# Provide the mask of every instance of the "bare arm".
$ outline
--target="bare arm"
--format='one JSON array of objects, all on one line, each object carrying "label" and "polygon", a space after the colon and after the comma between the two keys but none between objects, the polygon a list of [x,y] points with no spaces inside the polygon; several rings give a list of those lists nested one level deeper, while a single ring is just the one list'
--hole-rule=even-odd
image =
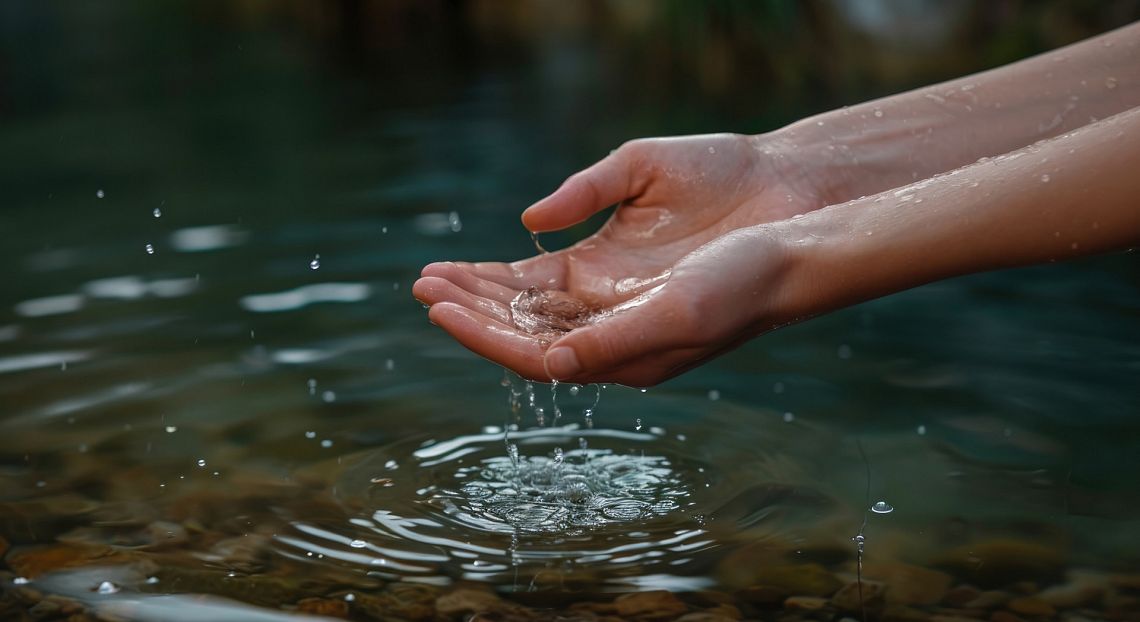
[{"label": "bare arm", "polygon": [[762,143],[771,142],[790,158],[812,163],[800,169],[822,181],[806,182],[824,185],[821,194],[825,204],[838,203],[898,186],[1047,139],[1140,105],[1140,22],[1087,40],[989,71],[807,118],[780,130],[760,137]]}]

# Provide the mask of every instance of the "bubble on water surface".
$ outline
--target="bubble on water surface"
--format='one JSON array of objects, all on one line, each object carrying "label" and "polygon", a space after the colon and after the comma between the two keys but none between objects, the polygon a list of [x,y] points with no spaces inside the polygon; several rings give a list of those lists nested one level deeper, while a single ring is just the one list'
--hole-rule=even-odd
[{"label": "bubble on water surface", "polygon": [[350,547],[355,548],[364,548],[367,546],[367,542],[363,540],[359,539],[353,539],[349,544]]},{"label": "bubble on water surface", "polygon": [[884,501],[881,500],[874,503],[870,508],[872,512],[879,514],[886,514],[890,513],[895,509],[891,505]]},{"label": "bubble on water surface", "polygon": [[119,586],[110,581],[102,581],[97,587],[95,591],[100,594],[107,595],[119,593],[120,589]]}]

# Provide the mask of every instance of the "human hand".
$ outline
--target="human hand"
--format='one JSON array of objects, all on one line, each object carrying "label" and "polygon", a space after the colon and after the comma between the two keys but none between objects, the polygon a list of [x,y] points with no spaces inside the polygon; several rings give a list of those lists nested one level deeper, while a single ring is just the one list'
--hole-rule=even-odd
[{"label": "human hand", "polygon": [[[822,201],[810,186],[808,169],[772,138],[721,134],[688,137],[648,139],[627,143],[600,162],[568,179],[559,189],[523,212],[523,223],[532,231],[552,231],[578,223],[615,202],[621,205],[597,233],[567,249],[512,263],[439,263],[426,266],[412,291],[418,299],[431,306],[428,317],[473,351],[532,379],[580,382],[616,382],[638,386],[654,385],[740,342],[757,331],[757,319],[763,315],[764,282],[756,280],[779,270],[780,249],[762,229],[744,229],[821,207]],[[564,292],[594,311],[584,326],[561,334],[532,334],[512,321],[511,301],[529,287]]]}]

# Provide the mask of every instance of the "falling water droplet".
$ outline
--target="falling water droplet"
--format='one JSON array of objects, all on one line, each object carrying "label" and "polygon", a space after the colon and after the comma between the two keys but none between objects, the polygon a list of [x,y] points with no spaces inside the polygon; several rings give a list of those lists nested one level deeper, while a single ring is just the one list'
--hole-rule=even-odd
[{"label": "falling water droplet", "polygon": [[513,466],[517,467],[519,462],[519,451],[517,445],[512,443],[507,446],[508,455],[511,461]]},{"label": "falling water droplet", "polygon": [[709,401],[715,401],[719,400],[721,396],[719,390],[714,389],[707,392],[709,393],[707,394]]},{"label": "falling water droplet", "polygon": [[168,433],[173,433],[177,432],[177,426],[171,425],[167,425],[169,426],[165,426],[165,432]]},{"label": "falling water droplet", "polygon": [[106,196],[104,190],[100,189],[96,191],[96,196],[98,199],[102,199]]},{"label": "falling water droplet", "polygon": [[322,400],[327,403],[331,403],[336,400],[336,396],[335,391],[327,390],[322,393]]},{"label": "falling water droplet", "polygon": [[305,438],[309,439],[313,439],[317,436],[315,431],[306,431],[304,434]]},{"label": "falling water droplet", "polygon": [[884,501],[881,500],[874,503],[870,508],[872,512],[879,514],[886,514],[890,513],[895,509],[891,505]]},{"label": "falling water droplet", "polygon": [[394,359],[389,358],[385,360],[384,366],[386,371],[390,371],[394,370],[395,364]]},{"label": "falling water droplet", "polygon": [[315,395],[315,391],[317,387],[317,380],[314,378],[310,378],[307,382],[308,389],[310,395]]},{"label": "falling water droplet", "polygon": [[918,435],[925,435],[927,431],[926,426],[921,424],[917,426],[916,431]]},{"label": "falling water droplet", "polygon": [[344,600],[348,602],[354,602],[356,598],[354,594],[353,593],[349,593],[344,596]]},{"label": "falling water droplet", "polygon": [[152,213],[154,218],[161,218],[162,214],[162,212],[160,208],[157,207],[153,209]]},{"label": "falling water droplet", "polygon": [[364,548],[368,545],[364,540],[358,539],[353,539],[349,544],[350,547],[355,548]]},{"label": "falling water droplet", "polygon": [[791,422],[795,419],[795,415],[791,412],[785,412],[783,415],[783,420],[790,423]]},{"label": "falling water droplet", "polygon": [[333,446],[333,441],[329,439],[323,439],[320,444],[322,448],[328,448]]},{"label": "falling water droplet", "polygon": [[462,223],[459,215],[457,211],[453,211],[448,214],[448,220],[450,228],[452,232],[457,232],[461,231],[462,227]]},{"label": "falling water droplet", "polygon": [[156,252],[152,244],[148,243],[145,245],[145,249],[147,253],[152,255]]},{"label": "falling water droplet", "polygon": [[112,594],[119,592],[120,588],[115,584],[109,581],[102,581],[98,586],[96,590],[99,594],[107,595]]},{"label": "falling water droplet", "polygon": [[320,256],[319,254],[316,254],[313,259],[309,263],[310,269],[315,270],[319,269],[321,267]]},{"label": "falling water droplet", "polygon": [[205,467],[207,463],[205,459],[199,459],[196,464],[200,467]]},{"label": "falling water droplet", "polygon": [[635,430],[639,432],[642,428],[642,420],[638,417],[635,422]]}]

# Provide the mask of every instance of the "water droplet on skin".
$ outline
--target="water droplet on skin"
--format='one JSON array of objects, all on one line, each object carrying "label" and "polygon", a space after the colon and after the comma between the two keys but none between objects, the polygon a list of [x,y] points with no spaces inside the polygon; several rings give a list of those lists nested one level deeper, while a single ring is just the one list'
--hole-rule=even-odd
[{"label": "water droplet on skin", "polygon": [[115,584],[109,581],[102,581],[96,589],[97,593],[105,595],[114,594],[119,592],[120,588]]},{"label": "water droplet on skin", "polygon": [[196,464],[200,467],[205,467],[207,463],[205,459],[199,459]]},{"label": "water droplet on skin", "polygon": [[1051,179],[1049,175],[1047,174],[1042,174],[1040,177],[1040,181],[1043,183],[1048,183]]},{"label": "water droplet on skin", "polygon": [[310,269],[315,270],[319,269],[321,267],[320,256],[318,253],[309,263]]},{"label": "water droplet on skin", "polygon": [[884,501],[881,500],[874,503],[870,508],[872,512],[879,514],[886,514],[890,513],[895,509],[891,505]]},{"label": "water droplet on skin", "polygon": [[161,209],[157,207],[153,209],[152,213],[154,218],[161,218],[162,214],[162,213]]},{"label": "water droplet on skin", "polygon": [[364,548],[368,545],[364,540],[354,539],[349,544],[350,547],[355,548]]},{"label": "water droplet on skin", "polygon": [[167,425],[169,426],[165,426],[165,432],[168,433],[174,433],[177,431],[177,427],[172,425]]},{"label": "water droplet on skin", "polygon": [[96,191],[96,196],[98,199],[102,199],[106,196],[104,190],[100,189]]},{"label": "water droplet on skin", "polygon": [[917,434],[921,436],[926,434],[927,430],[925,425],[919,425],[916,429]]},{"label": "water droplet on skin", "polygon": [[149,243],[145,245],[145,249],[147,253],[152,255],[156,252],[152,244]]},{"label": "water droplet on skin", "polygon": [[1109,76],[1105,80],[1105,87],[1108,89],[1115,89],[1117,85],[1117,78]]},{"label": "water droplet on skin", "polygon": [[711,401],[716,401],[720,399],[720,392],[715,389],[708,391],[708,399]]},{"label": "water droplet on skin", "polygon": [[795,419],[795,415],[791,412],[785,412],[783,415],[783,419],[784,421],[789,423],[793,421]]},{"label": "water droplet on skin", "polygon": [[715,154],[716,152],[715,147],[711,146],[709,146],[708,149],[708,153],[711,154]]},{"label": "water droplet on skin", "polygon": [[876,108],[873,113],[876,118],[882,118],[883,116],[883,111],[880,109]]}]

